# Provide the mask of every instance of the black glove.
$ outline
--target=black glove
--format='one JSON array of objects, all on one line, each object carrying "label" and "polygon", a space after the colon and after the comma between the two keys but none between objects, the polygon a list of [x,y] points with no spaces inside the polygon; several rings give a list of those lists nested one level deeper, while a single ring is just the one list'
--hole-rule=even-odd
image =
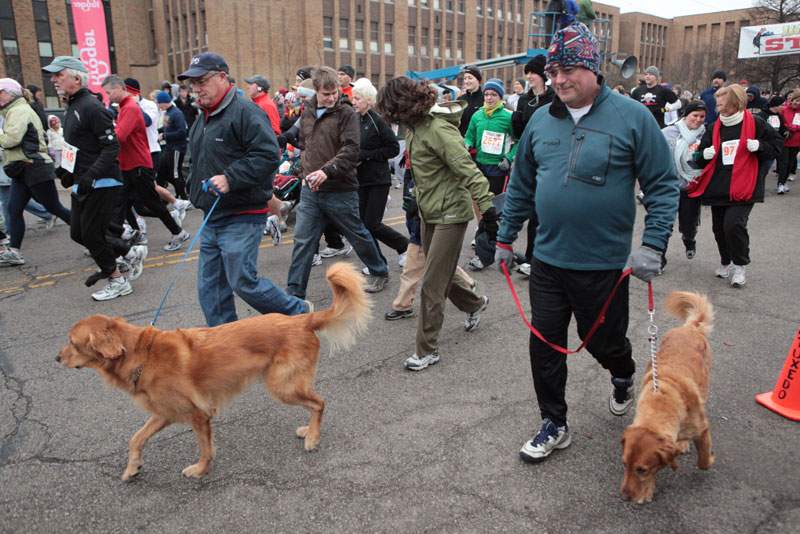
[{"label": "black glove", "polygon": [[78,185],[77,192],[78,195],[83,195],[87,194],[91,192],[93,188],[93,180],[89,176],[85,176],[75,181]]},{"label": "black glove", "polygon": [[491,242],[496,241],[499,228],[498,223],[498,216],[494,207],[491,207],[482,214],[481,224],[482,223],[487,236]]},{"label": "black glove", "polygon": [[407,195],[403,195],[403,204],[402,206],[403,210],[407,212],[408,216],[412,217],[416,215],[418,211],[418,205],[416,199],[411,193]]}]

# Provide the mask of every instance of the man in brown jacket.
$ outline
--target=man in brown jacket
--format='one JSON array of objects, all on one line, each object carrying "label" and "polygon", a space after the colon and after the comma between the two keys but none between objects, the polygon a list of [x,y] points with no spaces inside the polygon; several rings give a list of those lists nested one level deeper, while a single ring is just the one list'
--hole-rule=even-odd
[{"label": "man in brown jacket", "polygon": [[337,72],[328,67],[318,67],[312,77],[315,95],[307,104],[300,119],[301,177],[305,181],[298,206],[291,266],[289,271],[286,292],[304,300],[314,254],[327,221],[331,222],[344,234],[370,272],[366,292],[382,291],[389,276],[388,267],[381,258],[371,235],[361,221],[359,214],[357,167],[360,149],[359,119],[348,98],[340,93]]}]

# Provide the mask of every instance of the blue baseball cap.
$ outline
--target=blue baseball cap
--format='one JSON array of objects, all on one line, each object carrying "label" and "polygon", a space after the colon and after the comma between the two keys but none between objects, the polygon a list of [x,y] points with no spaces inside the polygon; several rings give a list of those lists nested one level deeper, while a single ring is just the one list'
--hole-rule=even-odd
[{"label": "blue baseball cap", "polygon": [[189,68],[184,72],[178,76],[178,80],[182,81],[191,78],[196,78],[201,77],[209,72],[214,71],[229,73],[229,68],[223,57],[217,54],[210,52],[206,52],[194,56],[190,62]]},{"label": "blue baseball cap", "polygon": [[83,72],[88,72],[87,67],[77,58],[70,56],[59,56],[54,58],[49,65],[42,67],[42,70],[47,72],[54,73],[59,72],[65,68],[69,68]]}]

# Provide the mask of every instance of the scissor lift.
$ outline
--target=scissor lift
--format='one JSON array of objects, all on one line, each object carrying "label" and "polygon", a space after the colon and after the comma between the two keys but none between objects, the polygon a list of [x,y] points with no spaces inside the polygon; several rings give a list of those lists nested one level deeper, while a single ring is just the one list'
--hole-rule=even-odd
[{"label": "scissor lift", "polygon": [[[406,75],[410,78],[420,80],[438,81],[442,84],[455,79],[462,73],[467,66],[477,68],[481,70],[488,70],[524,64],[537,55],[547,53],[547,45],[552,39],[554,32],[558,13],[552,12],[531,12],[529,19],[529,30],[526,44],[527,48],[526,52],[517,54],[475,61],[468,64],[446,67],[429,71],[407,71]],[[607,52],[607,42],[609,19],[595,19],[592,23],[590,28],[599,42],[601,65],[604,63]]]}]

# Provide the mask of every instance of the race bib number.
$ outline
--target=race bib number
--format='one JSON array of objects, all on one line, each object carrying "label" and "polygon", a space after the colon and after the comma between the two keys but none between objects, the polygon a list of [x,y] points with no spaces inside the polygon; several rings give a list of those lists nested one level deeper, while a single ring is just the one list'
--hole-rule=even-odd
[{"label": "race bib number", "polygon": [[[780,120],[778,116],[777,115],[773,115],[768,118],[768,120],[769,124],[775,129],[779,129],[780,125]],[[795,116],[795,121],[797,118],[797,113]]]},{"label": "race bib number", "polygon": [[795,113],[793,120],[793,125],[798,126],[800,126],[800,113]]},{"label": "race bib number", "polygon": [[722,151],[722,161],[723,165],[733,165],[735,158],[736,152],[738,148],[740,140],[732,140],[730,141],[723,142],[721,147]]},{"label": "race bib number", "polygon": [[489,131],[488,130],[483,132],[481,143],[481,151],[486,154],[498,155],[502,155],[503,153],[505,134]]},{"label": "race bib number", "polygon": [[74,173],[75,164],[78,151],[78,148],[75,147],[65,142],[62,150],[62,154],[60,167],[64,169],[70,173]]}]

